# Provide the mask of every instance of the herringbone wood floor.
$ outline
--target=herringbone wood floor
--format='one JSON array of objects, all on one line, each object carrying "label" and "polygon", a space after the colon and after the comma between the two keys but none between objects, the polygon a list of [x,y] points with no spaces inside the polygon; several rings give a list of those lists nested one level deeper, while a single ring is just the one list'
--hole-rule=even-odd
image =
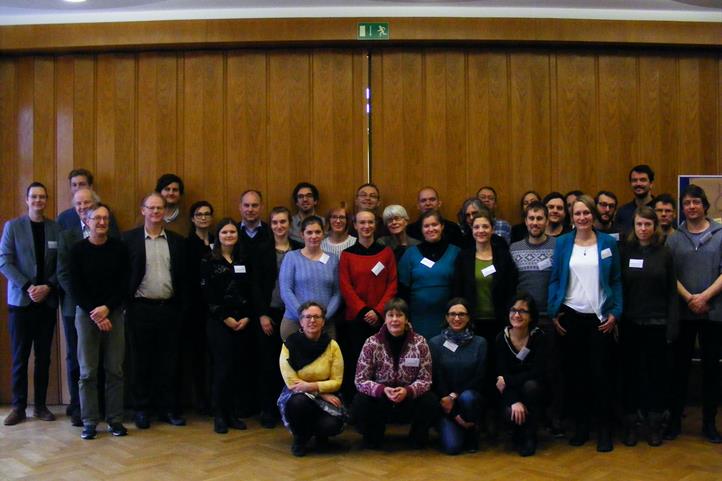
[{"label": "herringbone wood floor", "polygon": [[[113,479],[119,481],[144,480],[335,480],[460,480],[473,479],[496,480],[584,480],[640,481],[677,480],[722,480],[722,445],[709,444],[698,435],[700,423],[698,409],[691,409],[681,437],[658,448],[650,448],[643,442],[633,449],[616,443],[613,453],[596,453],[594,441],[581,448],[568,447],[566,440],[554,440],[543,433],[538,454],[531,458],[521,458],[504,443],[491,447],[484,445],[479,453],[452,457],[441,454],[434,448],[414,452],[405,449],[402,427],[392,427],[389,432],[394,435],[388,451],[380,452],[359,450],[359,435],[349,429],[339,437],[351,450],[326,455],[311,453],[306,458],[294,458],[290,453],[290,434],[281,427],[271,430],[262,429],[255,419],[250,419],[248,431],[233,431],[224,436],[213,434],[210,419],[191,416],[188,426],[179,428],[155,423],[149,430],[140,431],[128,422],[129,436],[117,439],[102,431],[96,440],[84,441],[79,438],[80,428],[71,427],[66,416],[59,415],[56,422],[44,422],[32,418],[14,427],[0,426],[0,479],[75,480]],[[0,417],[4,418],[10,408],[2,407]],[[56,414],[64,412],[61,406],[53,409]]]}]

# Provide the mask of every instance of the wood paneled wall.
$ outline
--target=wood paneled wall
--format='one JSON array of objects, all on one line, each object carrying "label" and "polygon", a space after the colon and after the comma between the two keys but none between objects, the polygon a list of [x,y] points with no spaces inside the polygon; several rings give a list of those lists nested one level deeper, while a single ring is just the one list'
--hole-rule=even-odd
[{"label": "wood paneled wall", "polygon": [[501,48],[403,48],[372,51],[371,77],[372,93],[372,177],[380,186],[387,203],[398,202],[413,208],[418,188],[426,184],[437,187],[445,205],[445,216],[453,217],[464,198],[473,195],[481,185],[490,184],[498,190],[501,216],[518,223],[520,195],[530,188],[544,194],[552,190],[566,191],[578,188],[593,194],[602,189],[618,192],[621,203],[630,200],[627,172],[635,164],[650,163],[658,174],[654,192],[676,192],[676,176],[681,173],[714,174],[722,172],[722,63],[718,52],[576,49],[521,49]]},{"label": "wood paneled wall", "polygon": [[[363,50],[337,49],[300,49],[292,50],[244,50],[129,53],[89,55],[0,57],[0,217],[3,221],[25,212],[24,189],[33,179],[46,183],[50,196],[48,211],[51,217],[71,204],[66,174],[74,167],[86,167],[95,173],[96,190],[114,210],[122,229],[133,227],[142,195],[152,190],[159,174],[175,171],[186,183],[186,206],[199,199],[208,199],[216,208],[216,218],[226,215],[238,218],[239,193],[251,187],[263,191],[266,210],[276,205],[289,205],[292,186],[304,179],[315,183],[322,193],[321,207],[340,200],[351,201],[355,187],[367,179],[367,123],[365,109],[367,58]],[[0,402],[9,401],[10,357],[5,318],[5,281],[3,277],[0,310]],[[57,400],[57,388],[48,401]],[[60,372],[56,362],[53,373]]]},{"label": "wood paneled wall", "polygon": [[[658,173],[655,192],[675,191],[677,173],[712,174],[722,171],[722,63],[719,52],[706,50],[653,50],[549,47],[524,49],[497,46],[491,47],[396,47],[372,50],[369,73],[366,50],[350,48],[270,49],[117,53],[0,57],[0,220],[4,221],[24,211],[24,188],[32,179],[44,182],[50,190],[49,212],[59,212],[70,204],[66,173],[74,167],[89,167],[96,175],[96,189],[113,208],[123,229],[131,226],[138,213],[138,202],[163,172],[176,172],[186,180],[186,204],[204,197],[212,202],[220,214],[237,216],[238,194],[249,187],[264,191],[266,209],[278,204],[289,205],[292,186],[301,179],[316,182],[322,193],[322,207],[338,200],[352,201],[353,189],[369,177],[381,186],[383,203],[401,202],[414,217],[416,190],[427,183],[438,187],[448,216],[453,216],[461,201],[485,183],[497,187],[502,215],[515,223],[518,199],[524,190],[612,189],[628,200],[627,170],[636,163],[650,163]],[[0,403],[10,400],[9,340],[4,326],[0,331]],[[368,141],[365,90],[371,80],[371,142]],[[0,299],[0,324],[5,325],[5,295]],[[371,146],[371,172],[366,171],[369,142]],[[58,382],[49,400],[60,399]],[[59,362],[53,368],[59,379]]]}]

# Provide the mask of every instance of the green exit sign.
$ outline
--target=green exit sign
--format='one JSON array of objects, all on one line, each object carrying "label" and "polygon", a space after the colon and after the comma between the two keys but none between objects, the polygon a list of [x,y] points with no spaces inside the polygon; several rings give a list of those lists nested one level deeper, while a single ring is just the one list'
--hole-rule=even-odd
[{"label": "green exit sign", "polygon": [[389,22],[383,22],[381,23],[357,23],[357,38],[360,40],[386,40],[390,39]]}]

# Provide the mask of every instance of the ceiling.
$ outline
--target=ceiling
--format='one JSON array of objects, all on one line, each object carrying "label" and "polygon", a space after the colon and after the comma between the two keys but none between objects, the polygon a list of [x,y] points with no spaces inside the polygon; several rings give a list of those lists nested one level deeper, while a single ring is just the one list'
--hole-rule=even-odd
[{"label": "ceiling", "polygon": [[513,17],[691,21],[722,22],[722,0],[88,0],[83,3],[70,3],[64,0],[0,0],[0,25],[60,23],[194,19],[323,17]]}]

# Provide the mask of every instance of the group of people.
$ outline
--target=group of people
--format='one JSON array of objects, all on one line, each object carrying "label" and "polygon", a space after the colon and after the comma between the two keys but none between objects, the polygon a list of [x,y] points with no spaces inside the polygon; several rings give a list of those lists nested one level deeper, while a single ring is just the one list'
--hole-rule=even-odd
[{"label": "group of people", "polygon": [[60,214],[56,223],[44,216],[47,189],[36,181],[27,188],[28,215],[6,222],[0,247],[0,270],[8,279],[9,324],[13,356],[13,409],[4,422],[10,426],[26,419],[28,358],[31,346],[35,349],[35,416],[48,421],[55,418],[44,404],[51,343],[59,297],[66,334],[71,423],[83,427],[82,438],[93,439],[103,411],[110,433],[123,436],[124,366],[128,367],[135,426],[146,430],[154,418],[181,427],[183,391],[191,387],[199,409],[212,411],[215,433],[247,428],[243,418],[259,412],[262,426],[272,428],[280,418],[293,434],[292,454],[304,456],[312,440],[321,448],[348,423],[355,425],[368,449],[381,447],[388,422],[409,422],[411,446],[425,447],[431,427],[437,427],[443,452],[477,451],[482,429],[491,437],[508,426],[521,456],[536,452],[538,427],[545,422],[555,435],[563,435],[563,420],[573,423],[569,444],[584,445],[595,425],[598,452],[612,451],[614,420],[622,419],[624,445],[635,445],[642,424],[652,447],[680,435],[693,347],[698,336],[703,364],[703,434],[710,442],[722,442],[715,423],[719,392],[722,333],[722,226],[706,216],[710,205],[704,190],[692,184],[679,194],[685,220],[677,227],[675,198],[666,194],[653,196],[654,171],[642,164],[629,171],[633,200],[619,207],[616,194],[602,190],[593,198],[581,192],[539,194],[527,191],[520,200],[521,221],[513,224],[496,216],[497,191],[486,185],[460,206],[457,223],[442,216],[438,192],[430,186],[418,191],[419,218],[413,222],[403,205],[382,206],[378,187],[368,182],[357,189],[353,208],[337,203],[322,217],[316,214],[320,191],[311,183],[298,183],[291,196],[297,212],[274,206],[267,223],[262,220],[262,192],[248,189],[240,198],[241,223],[227,217],[213,223],[213,205],[201,200],[182,212],[183,181],[167,173],[141,202],[140,226],[120,235],[111,210],[98,200],[91,172],[81,169],[69,173],[74,207]]}]

